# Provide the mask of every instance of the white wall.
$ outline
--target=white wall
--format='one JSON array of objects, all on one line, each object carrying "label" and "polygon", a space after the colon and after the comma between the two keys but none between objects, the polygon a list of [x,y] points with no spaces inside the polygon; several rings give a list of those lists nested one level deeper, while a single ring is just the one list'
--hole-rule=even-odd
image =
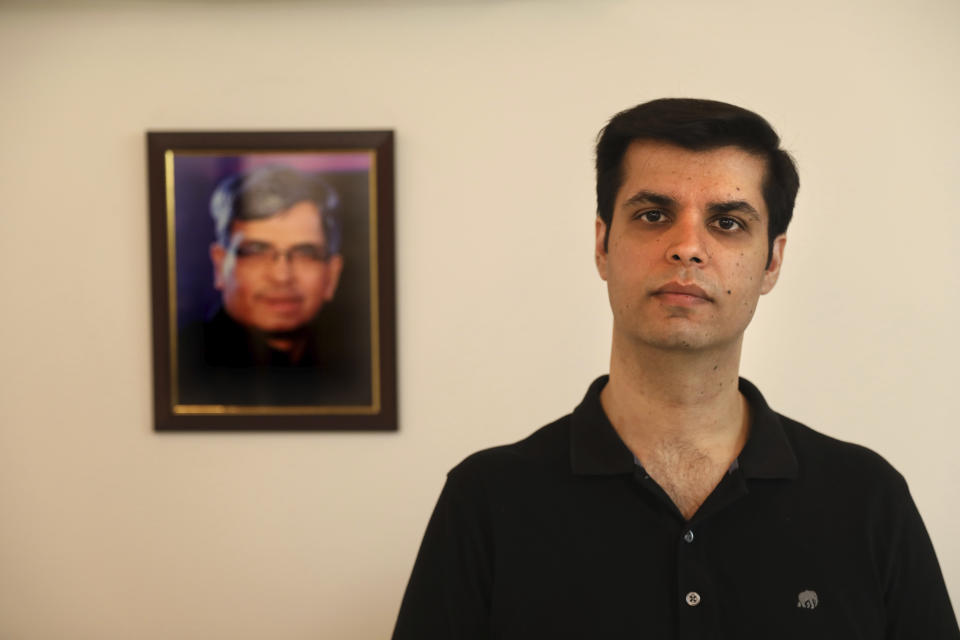
[{"label": "white wall", "polygon": [[[575,406],[592,377],[605,371],[610,323],[605,292],[592,267],[592,141],[603,121],[621,108],[662,95],[713,97],[755,109],[771,119],[800,163],[802,185],[780,285],[762,304],[748,336],[743,372],[762,387],[773,407],[830,434],[872,446],[907,475],[956,601],[960,599],[960,485],[953,462],[960,444],[956,406],[960,169],[957,77],[960,7],[954,0],[753,2],[534,1],[184,2],[7,3],[0,7],[0,329],[0,637],[15,639],[387,638],[427,518],[448,468],[474,449],[517,439]],[[154,434],[151,423],[151,375],[144,130],[394,128],[397,133],[397,215],[401,428],[399,434]]]}]

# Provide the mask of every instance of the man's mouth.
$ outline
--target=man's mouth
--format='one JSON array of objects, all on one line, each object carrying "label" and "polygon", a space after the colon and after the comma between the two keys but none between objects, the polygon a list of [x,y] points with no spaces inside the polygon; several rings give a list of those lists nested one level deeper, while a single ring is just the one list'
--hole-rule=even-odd
[{"label": "man's mouth", "polygon": [[689,306],[713,302],[713,298],[708,295],[705,290],[694,284],[683,284],[676,282],[670,282],[655,290],[652,295],[662,301],[666,303],[674,305]]},{"label": "man's mouth", "polygon": [[270,309],[280,312],[291,311],[299,308],[302,302],[302,297],[295,295],[261,295],[258,299]]}]

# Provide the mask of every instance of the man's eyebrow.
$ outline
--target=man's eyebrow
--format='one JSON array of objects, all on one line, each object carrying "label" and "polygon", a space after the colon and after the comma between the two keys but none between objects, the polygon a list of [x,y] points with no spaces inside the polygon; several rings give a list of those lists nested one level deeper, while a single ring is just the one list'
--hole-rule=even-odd
[{"label": "man's eyebrow", "polygon": [[750,204],[743,200],[735,200],[715,203],[711,203],[707,209],[713,214],[723,214],[733,212],[739,212],[747,215],[759,222],[761,219],[759,212]]},{"label": "man's eyebrow", "polygon": [[668,196],[654,192],[645,190],[640,190],[624,202],[622,206],[633,206],[643,204],[652,204],[664,207],[672,207],[676,205],[676,200]]}]

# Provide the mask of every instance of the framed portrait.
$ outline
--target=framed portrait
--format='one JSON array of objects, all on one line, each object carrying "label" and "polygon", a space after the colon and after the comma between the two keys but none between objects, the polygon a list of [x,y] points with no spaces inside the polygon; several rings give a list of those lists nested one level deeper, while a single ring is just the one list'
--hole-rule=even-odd
[{"label": "framed portrait", "polygon": [[306,132],[147,132],[154,355],[155,430],[397,430],[394,240],[394,152],[392,131]]}]

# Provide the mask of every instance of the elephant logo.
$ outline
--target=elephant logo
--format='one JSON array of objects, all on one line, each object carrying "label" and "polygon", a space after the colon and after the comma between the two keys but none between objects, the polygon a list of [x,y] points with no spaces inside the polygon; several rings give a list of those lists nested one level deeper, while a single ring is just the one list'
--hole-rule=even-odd
[{"label": "elephant logo", "polygon": [[818,596],[816,592],[812,590],[806,590],[799,593],[797,607],[807,609],[814,609],[818,606],[819,602]]}]

